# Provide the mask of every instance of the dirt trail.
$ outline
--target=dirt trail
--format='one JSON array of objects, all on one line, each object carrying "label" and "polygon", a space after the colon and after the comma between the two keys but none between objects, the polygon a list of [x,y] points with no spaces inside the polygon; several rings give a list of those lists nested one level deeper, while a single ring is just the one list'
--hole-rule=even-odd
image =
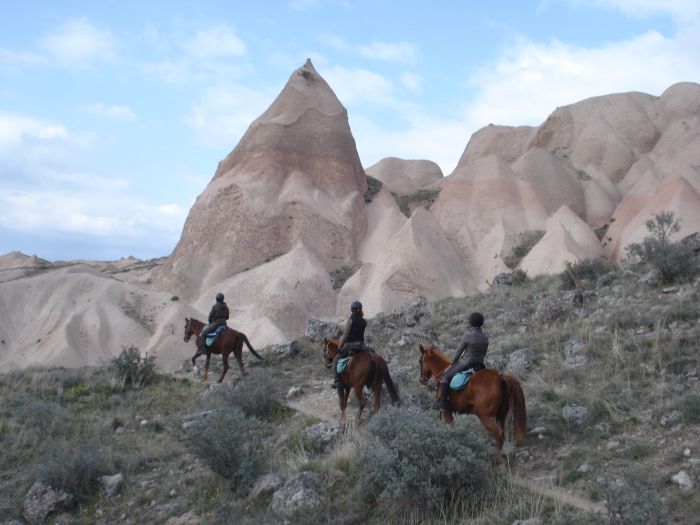
[{"label": "dirt trail", "polygon": [[[332,423],[338,423],[340,413],[337,396],[330,388],[330,379],[322,381],[315,381],[300,397],[287,401],[287,405],[302,414]],[[603,504],[594,502],[588,499],[552,485],[537,482],[523,477],[519,474],[505,471],[511,483],[544,497],[553,499],[562,505],[569,506],[590,513],[605,513],[606,509]],[[348,404],[348,419],[354,419],[357,408],[356,400],[351,398]],[[368,415],[369,411],[369,402],[364,415],[363,419]]]}]

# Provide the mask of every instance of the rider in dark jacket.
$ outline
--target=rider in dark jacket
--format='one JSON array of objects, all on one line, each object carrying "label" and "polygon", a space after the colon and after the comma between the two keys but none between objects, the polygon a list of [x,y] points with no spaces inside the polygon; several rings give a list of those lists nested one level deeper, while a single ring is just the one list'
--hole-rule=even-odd
[{"label": "rider in dark jacket", "polygon": [[202,329],[201,334],[200,346],[198,348],[198,352],[203,355],[206,351],[206,344],[205,342],[207,334],[212,332],[222,325],[226,325],[226,322],[229,318],[229,309],[224,300],[224,296],[220,291],[215,295],[216,302],[212,307],[208,317],[208,322],[209,324]]},{"label": "rider in dark jacket", "polygon": [[457,373],[471,369],[475,372],[485,368],[484,360],[488,347],[489,342],[488,337],[482,330],[484,318],[481,313],[475,312],[470,315],[469,320],[470,327],[464,334],[455,354],[452,364],[442,376],[439,383],[440,393],[440,397],[433,406],[434,409],[445,410],[448,408],[448,398],[450,387],[449,385],[451,380]]},{"label": "rider in dark jacket", "polygon": [[337,389],[342,387],[342,382],[340,376],[336,370],[336,366],[339,359],[346,357],[354,350],[361,350],[364,346],[364,334],[367,323],[363,317],[362,304],[357,300],[352,302],[351,307],[351,314],[346,322],[344,330],[339,343],[338,353],[334,359],[331,366],[336,375],[332,388]]}]

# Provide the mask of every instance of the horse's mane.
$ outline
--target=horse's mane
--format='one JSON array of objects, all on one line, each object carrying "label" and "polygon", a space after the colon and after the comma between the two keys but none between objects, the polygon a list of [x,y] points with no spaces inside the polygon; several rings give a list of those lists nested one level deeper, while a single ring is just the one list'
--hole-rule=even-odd
[{"label": "horse's mane", "polygon": [[326,344],[332,348],[334,350],[338,350],[339,346],[339,340],[334,338],[328,338],[326,339],[325,340]]},{"label": "horse's mane", "polygon": [[443,361],[445,366],[450,365],[451,361],[446,355],[439,351],[438,351],[434,345],[432,345],[426,350],[431,350],[431,356],[435,359],[441,361]]},{"label": "horse's mane", "polygon": [[196,328],[197,327],[201,327],[205,326],[205,323],[194,318],[190,318],[189,320],[191,325],[192,326]]}]

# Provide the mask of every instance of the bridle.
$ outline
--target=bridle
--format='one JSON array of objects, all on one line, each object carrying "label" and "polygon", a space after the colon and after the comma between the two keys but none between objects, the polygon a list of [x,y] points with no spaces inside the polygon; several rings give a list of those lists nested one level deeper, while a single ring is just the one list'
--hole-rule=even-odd
[{"label": "bridle", "polygon": [[[419,359],[419,362],[421,373],[419,380],[420,385],[427,385],[430,380],[433,376],[432,372],[429,367],[428,370],[424,375],[423,372],[423,361],[426,354],[422,353]],[[435,375],[435,380],[437,384],[440,377],[446,372],[450,365],[444,368],[439,374]]]}]

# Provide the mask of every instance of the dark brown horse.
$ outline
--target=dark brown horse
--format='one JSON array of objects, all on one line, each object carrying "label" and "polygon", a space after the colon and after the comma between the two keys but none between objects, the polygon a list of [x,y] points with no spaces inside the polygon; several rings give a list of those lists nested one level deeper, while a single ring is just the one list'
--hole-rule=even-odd
[{"label": "dark brown horse", "polygon": [[[241,370],[242,374],[246,374],[243,363],[242,356],[242,347],[244,342],[251,353],[259,359],[263,359],[253,348],[246,335],[231,328],[227,328],[219,336],[211,347],[209,347],[209,352],[206,357],[204,380],[206,381],[208,377],[208,371],[211,354],[221,354],[223,362],[223,370],[217,382],[221,383],[229,367],[228,358],[231,353],[234,354]],[[185,343],[189,342],[192,336],[195,335],[197,348],[200,349],[201,337],[201,332],[205,325],[204,323],[193,318],[190,319],[186,318],[184,337]],[[195,361],[202,354],[198,349],[191,359],[194,367]]]},{"label": "dark brown horse", "polygon": [[[338,389],[339,402],[341,411],[340,421],[346,422],[346,410],[350,389],[354,391],[359,406],[356,420],[359,424],[366,402],[363,388],[367,386],[373,390],[373,413],[380,409],[380,400],[383,381],[385,383],[393,404],[400,404],[400,400],[385,360],[380,355],[367,352],[360,352],[353,355],[341,376],[343,388]],[[324,339],[324,355],[326,366],[330,366],[338,352],[339,341],[335,339]]]},{"label": "dark brown horse", "polygon": [[[492,369],[483,369],[472,376],[466,388],[458,391],[452,390],[449,395],[449,409],[441,412],[445,423],[451,423],[453,419],[452,412],[463,413],[474,413],[496,441],[497,450],[501,450],[504,440],[504,430],[506,417],[509,411],[513,412],[514,433],[517,441],[523,440],[526,432],[526,411],[523,391],[517,378]],[[438,386],[441,377],[452,362],[432,345],[426,348],[419,344],[421,354],[420,361],[420,383],[426,385],[432,376]],[[440,395],[440,387],[437,388],[436,397]]]}]

